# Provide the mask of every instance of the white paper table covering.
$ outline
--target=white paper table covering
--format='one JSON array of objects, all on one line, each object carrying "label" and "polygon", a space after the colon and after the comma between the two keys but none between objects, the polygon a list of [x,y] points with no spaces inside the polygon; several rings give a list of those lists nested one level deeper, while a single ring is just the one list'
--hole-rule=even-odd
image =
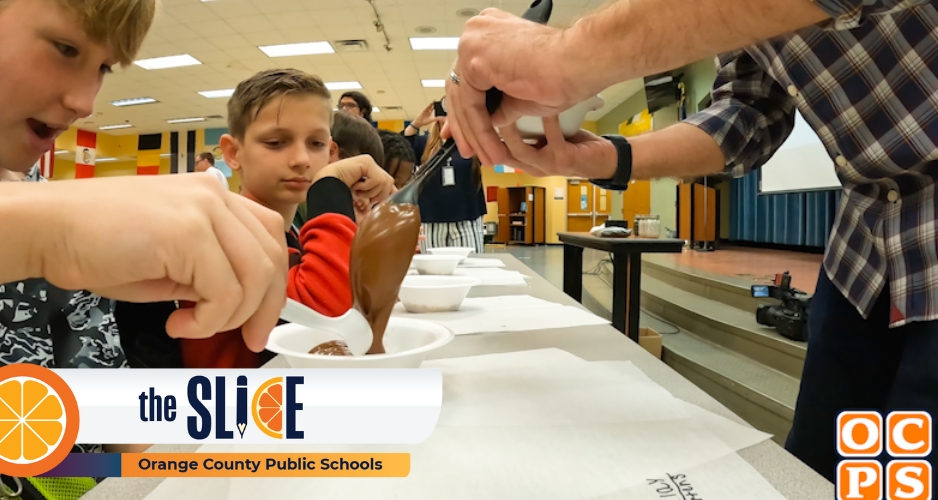
[{"label": "white paper table covering", "polygon": [[[193,486],[203,499],[254,500],[258,498],[421,498],[443,499],[514,498],[611,500],[621,498],[648,500],[661,498],[647,480],[674,474],[685,474],[699,498],[738,498],[776,500],[782,497],[698,419],[688,417],[687,404],[675,399],[627,362],[586,362],[564,352],[552,349],[427,362],[444,371],[444,410],[437,428],[426,442],[411,446],[318,446],[313,449],[299,445],[253,447],[225,445],[204,446],[200,451],[285,452],[411,452],[412,460],[411,476],[405,479],[360,478],[298,479],[254,478],[212,481],[211,490],[198,480],[166,480],[149,496],[150,500],[164,500],[193,497]],[[597,391],[586,390],[564,410],[556,402],[574,397],[570,391],[592,385],[605,389]],[[604,401],[621,399],[627,393],[635,393],[641,409]],[[667,418],[646,419],[669,408],[674,414]],[[605,424],[611,415],[624,421]],[[557,388],[556,394],[549,394],[551,385]]]}]

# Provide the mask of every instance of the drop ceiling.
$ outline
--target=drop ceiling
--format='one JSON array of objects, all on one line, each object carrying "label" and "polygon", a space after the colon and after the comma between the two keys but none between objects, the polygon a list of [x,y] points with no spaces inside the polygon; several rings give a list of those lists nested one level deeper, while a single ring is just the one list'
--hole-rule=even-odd
[{"label": "drop ceiling", "polygon": [[[513,0],[494,2],[467,0],[374,0],[393,50],[386,52],[384,35],[376,30],[374,13],[368,0],[161,0],[157,19],[140,52],[139,59],[188,54],[204,64],[168,69],[146,70],[134,65],[117,69],[106,80],[96,102],[95,115],[79,121],[77,126],[94,131],[102,126],[129,123],[134,127],[107,131],[112,134],[121,135],[225,126],[226,98],[208,99],[197,92],[231,88],[259,70],[289,66],[315,74],[328,82],[357,81],[381,112],[372,116],[377,120],[413,119],[426,104],[441,97],[444,89],[423,87],[420,80],[445,78],[455,57],[455,51],[412,51],[408,38],[420,36],[459,36],[466,19],[457,13],[463,10],[497,7],[516,13],[524,12],[528,2]],[[315,55],[269,58],[257,46],[319,41],[335,42],[339,40],[366,40],[367,50]],[[551,25],[564,25],[600,5],[605,0],[556,0]],[[607,105],[587,118],[597,119],[642,88],[640,79],[617,85],[602,93]],[[158,103],[115,108],[110,101],[150,96]],[[197,123],[167,124],[168,119],[216,116],[220,117]],[[342,92],[337,90],[332,96],[336,102]]]}]

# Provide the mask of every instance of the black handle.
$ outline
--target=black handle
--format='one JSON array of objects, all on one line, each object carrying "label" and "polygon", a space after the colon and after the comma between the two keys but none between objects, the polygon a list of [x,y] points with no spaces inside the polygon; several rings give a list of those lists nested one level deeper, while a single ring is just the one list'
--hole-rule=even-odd
[{"label": "black handle", "polygon": [[[535,0],[521,17],[527,20],[541,24],[546,24],[551,16],[553,3],[552,0]],[[486,106],[489,114],[493,114],[499,107],[503,98],[503,92],[493,87],[486,92]]]},{"label": "black handle", "polygon": [[535,23],[544,24],[548,22],[552,12],[552,0],[537,0],[531,4],[527,10],[521,17]]}]

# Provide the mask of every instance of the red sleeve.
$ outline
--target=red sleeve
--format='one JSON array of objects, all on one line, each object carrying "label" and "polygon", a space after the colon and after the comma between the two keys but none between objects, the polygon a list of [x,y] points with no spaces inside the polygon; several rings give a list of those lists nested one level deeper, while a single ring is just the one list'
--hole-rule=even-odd
[{"label": "red sleeve", "polygon": [[[287,294],[291,298],[298,301],[322,314],[333,317],[342,315],[352,307],[351,287],[349,281],[349,266],[351,245],[357,226],[349,217],[335,213],[326,213],[309,220],[300,231],[300,241],[303,251],[299,263],[289,270]],[[207,339],[182,339],[183,364],[187,368],[258,368],[263,362],[263,356],[248,349],[242,339],[240,329],[219,333]]]},{"label": "red sleeve", "polygon": [[300,231],[300,241],[303,251],[299,264],[292,267],[289,272],[287,295],[322,314],[333,317],[340,316],[352,308],[352,299],[349,278],[349,268],[351,244],[357,227],[355,223],[346,216],[335,213],[325,213],[306,222]]}]

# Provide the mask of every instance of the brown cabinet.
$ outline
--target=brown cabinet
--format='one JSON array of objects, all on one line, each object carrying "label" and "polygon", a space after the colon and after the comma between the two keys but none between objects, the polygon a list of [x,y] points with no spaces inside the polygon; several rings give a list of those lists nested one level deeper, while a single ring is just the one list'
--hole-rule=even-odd
[{"label": "brown cabinet", "polygon": [[546,191],[544,187],[530,186],[499,188],[497,197],[498,207],[498,231],[494,241],[498,243],[544,244],[546,240],[546,207],[545,203]]}]

